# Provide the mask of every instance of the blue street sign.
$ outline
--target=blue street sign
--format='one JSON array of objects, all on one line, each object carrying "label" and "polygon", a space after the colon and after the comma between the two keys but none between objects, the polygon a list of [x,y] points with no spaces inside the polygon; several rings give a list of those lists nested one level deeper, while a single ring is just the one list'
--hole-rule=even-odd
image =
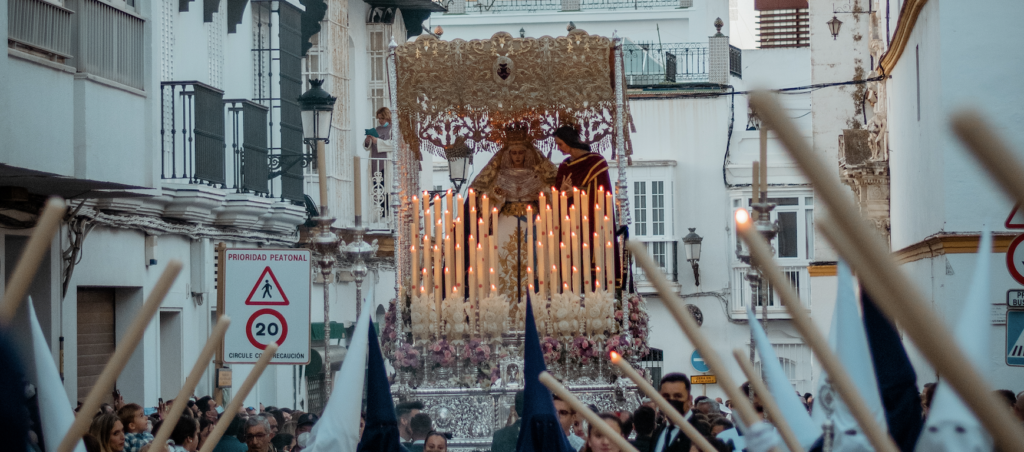
[{"label": "blue street sign", "polygon": [[1024,311],[1016,310],[1008,310],[1006,326],[1007,330],[1006,351],[1006,363],[1010,366],[1020,366],[1024,367]]},{"label": "blue street sign", "polygon": [[691,356],[691,363],[694,369],[695,369],[699,372],[707,372],[710,370],[709,368],[700,354],[696,349]]}]

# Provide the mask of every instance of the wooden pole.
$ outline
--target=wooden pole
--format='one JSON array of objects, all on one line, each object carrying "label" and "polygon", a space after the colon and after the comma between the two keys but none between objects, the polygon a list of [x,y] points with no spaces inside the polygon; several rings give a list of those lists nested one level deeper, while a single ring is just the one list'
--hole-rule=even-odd
[{"label": "wooden pole", "polygon": [[956,135],[1010,196],[1016,199],[1018,203],[1024,204],[1024,179],[1020,178],[1021,173],[1015,171],[1024,171],[1024,167],[1011,149],[995,130],[986,122],[978,112],[969,110],[954,113],[951,123],[953,130]]},{"label": "wooden pole", "polygon": [[830,380],[860,426],[862,430],[877,451],[890,452],[898,452],[898,448],[875,419],[856,386],[841,362],[828,346],[828,342],[813,323],[788,279],[772,258],[772,252],[761,234],[756,231],[751,222],[737,222],[737,234],[747,243],[752,262],[759,267],[785,306],[794,326],[818,358],[828,375]]},{"label": "wooden pole", "polygon": [[660,268],[650,257],[643,243],[630,239],[625,246],[633,255],[637,262],[644,270],[645,274],[657,289],[664,305],[668,307],[673,316],[693,345],[697,348],[704,360],[720,381],[719,385],[733,401],[734,407],[745,425],[750,426],[763,421],[762,417],[758,414],[747,396],[740,391],[739,387],[729,374],[725,362],[720,357],[707,339],[700,331],[689,311],[685,309],[682,301],[671,287]]},{"label": "wooden pole", "polygon": [[159,429],[151,444],[161,445],[165,444],[173,431],[181,414],[185,408],[190,397],[207,367],[214,353],[220,346],[227,329],[230,324],[230,318],[226,316],[220,316],[184,384],[172,404],[170,410],[164,418],[162,424],[168,427]]},{"label": "wooden pole", "polygon": [[[717,452],[717,449],[664,398],[660,394],[649,382],[638,374],[626,360],[622,359],[620,355],[615,352],[611,352],[610,357],[611,362],[619,368],[621,372],[633,381],[641,391],[649,397],[670,420],[674,424],[701,450],[705,452]],[[794,450],[793,452],[803,452]]]},{"label": "wooden pole", "polygon": [[590,425],[591,429],[597,428],[605,437],[609,437],[619,450],[623,452],[640,452],[622,436],[621,432],[615,432],[607,423],[607,422],[592,411],[552,376],[548,372],[544,371],[539,374],[539,380],[544,385],[562,400],[566,402],[578,413],[582,415],[587,420]]},{"label": "wooden pole", "polygon": [[172,258],[168,263],[164,271],[154,286],[142,307],[119,342],[113,354],[87,396],[73,423],[57,448],[56,452],[70,452],[88,430],[95,413],[99,408],[106,393],[113,388],[117,378],[142,339],[143,334],[162,303],[171,286],[177,277],[182,267],[181,261]]},{"label": "wooden pole", "polygon": [[[999,450],[1024,452],[1024,426],[991,407],[999,403],[986,381],[974,367],[962,364],[971,361],[955,342],[954,337],[917,288],[901,271],[890,254],[887,247],[858,214],[859,209],[851,200],[849,190],[841,186],[831,169],[820,160],[773,97],[768,92],[755,92],[750,95],[750,102],[761,117],[777,135],[815,188],[815,192],[825,203],[831,215],[835,215],[834,227],[826,235],[837,249],[846,249],[844,256],[864,282],[871,281],[869,291],[879,301],[878,306],[886,315],[902,327],[928,360],[960,396],[993,437]],[[999,165],[1010,165],[1010,161],[1000,161]]]},{"label": "wooden pole", "polygon": [[261,356],[236,393],[226,407],[223,413],[201,449],[200,452],[211,452],[225,432],[232,420],[237,414],[239,409],[245,398],[254,386],[276,352],[278,348],[277,342],[271,342],[264,350]]},{"label": "wooden pole", "polygon": [[805,452],[803,448],[774,398],[751,363],[748,359],[744,350],[737,348],[732,352],[734,357],[740,366],[746,376],[750,386],[760,399],[761,404],[768,413],[772,424],[776,427],[787,446],[791,452]]},{"label": "wooden pole", "polygon": [[[227,246],[225,242],[218,242],[214,250],[218,253],[217,278],[217,300],[216,311],[218,320],[225,315],[226,285],[226,274],[225,267]],[[215,375],[224,367],[224,341],[221,339],[214,358]],[[213,392],[214,399],[218,406],[223,406],[223,390],[219,384],[219,378],[215,377],[215,382]]]},{"label": "wooden pole", "polygon": [[35,228],[28,241],[11,276],[7,281],[7,286],[0,309],[0,326],[7,326],[13,318],[25,295],[46,252],[50,248],[51,242],[60,225],[66,210],[65,202],[56,196],[47,200],[38,218]]}]

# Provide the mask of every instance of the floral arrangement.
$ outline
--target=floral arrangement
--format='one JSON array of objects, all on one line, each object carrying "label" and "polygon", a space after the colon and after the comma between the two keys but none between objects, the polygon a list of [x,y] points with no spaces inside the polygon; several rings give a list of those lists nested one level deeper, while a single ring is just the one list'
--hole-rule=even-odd
[{"label": "floral arrangement", "polygon": [[614,299],[613,294],[607,291],[601,290],[591,292],[585,296],[585,309],[586,333],[589,335],[603,335],[607,331],[611,332],[614,331],[615,323],[613,320],[614,304]]},{"label": "floral arrangement", "polygon": [[441,317],[444,322],[444,333],[449,337],[453,338],[452,342],[455,344],[461,344],[464,335],[470,334],[469,325],[467,321],[467,308],[470,304],[465,301],[463,297],[455,296],[450,296],[442,301],[442,308]]},{"label": "floral arrangement", "polygon": [[553,333],[558,334],[564,337],[570,337],[575,334],[580,330],[579,319],[580,315],[579,296],[568,291],[568,293],[557,294],[552,297],[550,311]]},{"label": "floral arrangement", "polygon": [[509,302],[506,296],[501,295],[497,296],[491,296],[484,298],[479,301],[479,313],[480,317],[479,324],[480,333],[486,338],[491,339],[500,339],[502,334],[508,330],[509,314]]},{"label": "floral arrangement", "polygon": [[581,364],[588,364],[590,360],[599,356],[599,353],[596,342],[584,336],[577,336],[572,343],[570,353],[573,358]]},{"label": "floral arrangement", "polygon": [[382,352],[384,356],[390,359],[394,359],[394,348],[397,337],[396,327],[397,313],[397,300],[392,299],[385,315],[385,319],[383,329],[381,334],[382,348]]},{"label": "floral arrangement", "polygon": [[545,364],[550,365],[555,363],[561,358],[561,344],[555,339],[549,336],[550,337],[544,337],[541,342],[541,346],[543,353]]},{"label": "floral arrangement", "polygon": [[614,351],[624,358],[630,357],[630,341],[623,336],[617,334],[611,336],[607,339],[605,344],[606,348],[606,352],[610,353]]},{"label": "floral arrangement", "polygon": [[395,351],[395,366],[402,370],[410,370],[415,371],[419,365],[419,359],[420,353],[411,344],[404,344]]},{"label": "floral arrangement", "polygon": [[441,339],[429,346],[429,354],[428,356],[435,366],[444,367],[450,367],[456,363],[456,349],[444,339]]},{"label": "floral arrangement", "polygon": [[629,329],[630,335],[633,341],[634,350],[636,351],[636,356],[641,357],[646,356],[649,352],[647,345],[647,341],[649,334],[649,317],[644,303],[642,299],[639,295],[634,294],[628,299],[629,317]]},{"label": "floral arrangement", "polygon": [[427,294],[420,294],[412,297],[410,309],[411,311],[411,331],[414,339],[421,343],[428,341],[436,329],[434,318],[436,310],[433,297]]},{"label": "floral arrangement", "polygon": [[479,365],[489,359],[491,351],[490,347],[477,340],[469,340],[463,347],[462,353],[469,362],[473,365]]}]

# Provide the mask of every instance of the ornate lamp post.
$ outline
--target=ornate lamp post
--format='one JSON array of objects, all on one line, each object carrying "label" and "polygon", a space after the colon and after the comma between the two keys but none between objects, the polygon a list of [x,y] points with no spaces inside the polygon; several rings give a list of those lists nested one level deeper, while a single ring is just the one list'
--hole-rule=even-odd
[{"label": "ornate lamp post", "polygon": [[336,98],[322,89],[323,80],[310,79],[311,88],[298,98],[300,106],[304,141],[315,149],[318,174],[320,201],[320,214],[315,220],[318,224],[317,233],[311,237],[309,244],[314,254],[314,259],[323,278],[324,314],[324,401],[330,397],[332,382],[330,353],[329,284],[338,249],[339,239],[330,228],[335,219],[328,214],[328,199],[325,150],[325,144],[329,142],[329,137]]}]

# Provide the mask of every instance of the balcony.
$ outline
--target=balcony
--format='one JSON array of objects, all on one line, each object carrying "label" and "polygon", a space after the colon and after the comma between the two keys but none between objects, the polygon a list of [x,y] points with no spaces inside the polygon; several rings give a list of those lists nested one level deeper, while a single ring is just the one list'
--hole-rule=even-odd
[{"label": "balcony", "polygon": [[310,156],[270,154],[268,116],[269,110],[266,106],[244,99],[223,99],[223,92],[200,82],[161,82],[161,179],[184,184],[195,184],[230,190],[235,193],[294,201],[301,198],[302,194],[285,196],[281,192],[281,176],[299,171],[310,164]]},{"label": "balcony", "polygon": [[709,43],[636,43],[628,42],[622,46],[627,86],[631,88],[652,87],[685,83],[708,82],[709,78],[708,64],[709,58]]},{"label": "balcony", "polygon": [[456,14],[475,13],[480,14],[514,12],[563,11],[598,10],[647,10],[662,7],[670,8],[683,7],[682,4],[693,2],[688,0],[545,0],[479,0],[475,1],[455,0],[442,1],[434,0],[448,9],[448,14]]},{"label": "balcony", "polygon": [[[733,294],[730,303],[730,315],[735,318],[746,319],[746,310],[751,302],[751,286],[746,276],[751,269],[745,266],[737,266],[732,269],[732,280]],[[782,270],[796,291],[803,305],[808,308],[810,307],[810,277],[806,266],[783,266]],[[770,284],[764,282],[768,286],[767,303],[767,310],[769,319],[786,319],[790,318],[781,301],[772,289]],[[762,314],[763,304],[757,304],[754,308],[759,319]]]},{"label": "balcony", "polygon": [[144,89],[146,40],[144,34],[145,20],[133,13],[96,0],[67,0],[66,6],[75,12],[73,19],[78,38],[74,40],[74,57],[72,61],[78,72],[94,75],[139,90]]},{"label": "balcony", "polygon": [[385,158],[370,158],[368,168],[369,194],[370,204],[365,221],[365,226],[372,231],[389,231],[394,229],[393,216],[393,210],[391,204],[391,197],[393,170],[392,160]]},{"label": "balcony", "polygon": [[71,58],[73,50],[72,43],[72,19],[73,11],[43,0],[8,0],[8,42],[15,47],[34,53],[41,53],[62,63]]}]

